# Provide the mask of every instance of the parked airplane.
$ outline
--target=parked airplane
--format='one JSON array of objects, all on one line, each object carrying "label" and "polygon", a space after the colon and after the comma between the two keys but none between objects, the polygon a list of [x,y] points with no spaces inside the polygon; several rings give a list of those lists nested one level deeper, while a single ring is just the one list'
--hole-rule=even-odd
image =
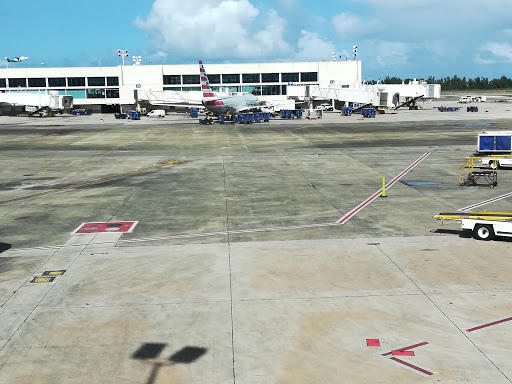
[{"label": "parked airplane", "polygon": [[233,114],[237,114],[242,112],[259,111],[261,110],[261,103],[258,98],[251,94],[246,94],[230,96],[216,96],[211,89],[202,61],[199,61],[201,82],[203,98],[203,105],[210,111],[217,115],[228,113]]},{"label": "parked airplane", "polygon": [[15,57],[14,59],[10,59],[6,57],[5,56],[5,60],[8,62],[20,62],[24,60],[26,60],[29,58],[27,57]]}]

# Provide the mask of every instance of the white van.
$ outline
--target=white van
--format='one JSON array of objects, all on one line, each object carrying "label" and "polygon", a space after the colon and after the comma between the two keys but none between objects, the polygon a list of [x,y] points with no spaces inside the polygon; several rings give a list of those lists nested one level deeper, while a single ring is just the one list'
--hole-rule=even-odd
[{"label": "white van", "polygon": [[472,101],[472,96],[468,95],[467,96],[463,96],[461,98],[460,96],[459,103],[471,103]]},{"label": "white van", "polygon": [[165,117],[165,110],[151,110],[147,115],[147,117]]}]

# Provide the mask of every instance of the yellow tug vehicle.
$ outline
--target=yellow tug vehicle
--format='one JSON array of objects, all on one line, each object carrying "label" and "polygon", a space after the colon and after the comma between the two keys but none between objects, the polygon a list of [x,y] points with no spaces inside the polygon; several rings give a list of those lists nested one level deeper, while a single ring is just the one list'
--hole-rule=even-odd
[{"label": "yellow tug vehicle", "polygon": [[472,232],[475,238],[488,241],[497,236],[508,237],[512,237],[512,212],[485,212],[467,212],[441,213],[432,217],[435,219],[440,220],[453,220],[461,223],[462,230]]}]

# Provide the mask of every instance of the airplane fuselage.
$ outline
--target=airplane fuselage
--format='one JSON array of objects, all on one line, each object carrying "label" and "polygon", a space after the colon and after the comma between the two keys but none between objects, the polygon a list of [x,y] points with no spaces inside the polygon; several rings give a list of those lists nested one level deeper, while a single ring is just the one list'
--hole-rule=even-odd
[{"label": "airplane fuselage", "polygon": [[204,106],[216,115],[219,115],[228,113],[233,114],[237,114],[245,111],[256,110],[260,108],[260,102],[258,98],[252,95],[238,95],[232,96],[218,98],[214,100],[208,100],[204,101]]}]

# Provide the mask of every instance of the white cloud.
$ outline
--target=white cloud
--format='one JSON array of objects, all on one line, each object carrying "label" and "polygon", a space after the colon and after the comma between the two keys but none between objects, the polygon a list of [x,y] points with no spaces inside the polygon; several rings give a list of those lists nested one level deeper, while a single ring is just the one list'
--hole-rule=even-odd
[{"label": "white cloud", "polygon": [[321,39],[318,34],[302,30],[301,32],[301,36],[297,43],[298,51],[295,55],[294,59],[298,61],[314,61],[331,60],[331,54],[335,51],[335,47],[332,42],[326,41]]},{"label": "white cloud", "polygon": [[[190,0],[186,1],[172,0],[155,0],[150,14],[144,19],[137,18],[135,25],[151,33],[154,43],[160,51],[177,51],[177,55],[189,55],[214,57],[243,58],[251,58],[261,56],[270,56],[289,52],[290,48],[284,38],[285,21],[273,9],[264,15],[260,15],[260,11],[247,0],[226,0],[218,1]],[[258,30],[253,30],[258,17],[264,18],[264,26]]]},{"label": "white cloud", "polygon": [[483,46],[481,50],[490,54],[492,56],[483,58],[481,59],[489,61],[493,59],[497,59],[501,61],[512,62],[512,45],[505,43],[492,42],[488,42]]},{"label": "white cloud", "polygon": [[374,42],[372,53],[378,65],[382,67],[390,67],[401,66],[407,64],[409,57],[409,45],[402,42],[380,41]]},{"label": "white cloud", "polygon": [[485,58],[481,57],[480,55],[476,55],[474,58],[474,60],[477,64],[481,65],[485,65],[494,64],[495,62],[496,61]]},{"label": "white cloud", "polygon": [[298,0],[277,0],[277,3],[281,6],[287,9],[295,9],[299,7],[300,5],[300,1]]},{"label": "white cloud", "polygon": [[332,17],[332,22],[336,32],[337,36],[343,39],[353,39],[358,38],[376,33],[381,27],[381,22],[372,18],[364,21],[356,15],[347,13],[341,13]]}]

